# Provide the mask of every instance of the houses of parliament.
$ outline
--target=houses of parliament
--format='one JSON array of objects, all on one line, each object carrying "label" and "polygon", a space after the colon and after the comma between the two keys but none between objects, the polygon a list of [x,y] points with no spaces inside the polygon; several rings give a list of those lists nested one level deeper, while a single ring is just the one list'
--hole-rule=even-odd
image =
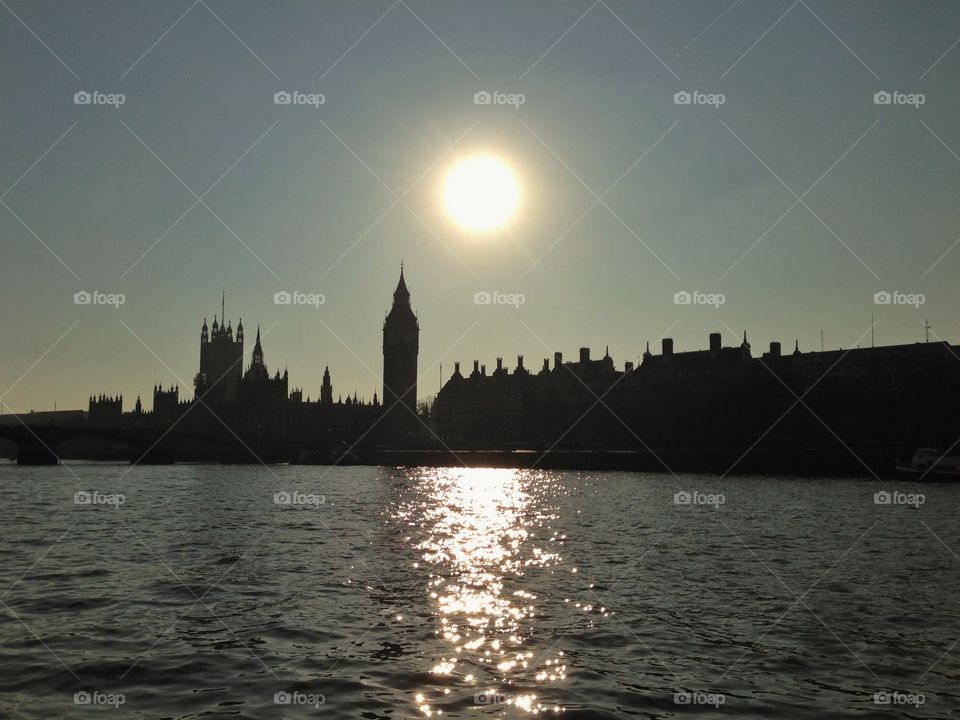
[{"label": "houses of parliament", "polygon": [[182,398],[180,386],[154,386],[152,410],[146,411],[139,396],[130,412],[124,412],[122,396],[90,396],[86,421],[91,428],[164,429],[177,427],[178,435],[215,435],[225,433],[252,445],[262,441],[278,447],[292,441],[304,446],[338,447],[366,436],[372,441],[396,445],[409,444],[411,436],[419,434],[417,411],[417,359],[419,348],[419,322],[410,304],[410,295],[401,266],[399,281],[393,294],[393,303],[383,325],[383,395],[368,399],[338,395],[336,400],[329,366],[324,369],[321,388],[315,400],[304,398],[303,388],[291,388],[287,370],[269,369],[258,326],[248,364],[244,366],[245,329],[241,318],[235,326],[225,318],[223,299],[220,313],[209,326],[205,318],[200,330],[199,363],[191,399]]},{"label": "houses of parliament", "polygon": [[[180,387],[154,387],[152,409],[145,410],[140,398],[125,412],[122,397],[91,396],[87,413],[76,412],[71,422],[108,435],[144,431],[174,439],[176,458],[237,461],[239,445],[249,455],[283,461],[306,449],[356,448],[358,453],[400,450],[443,453],[459,462],[461,452],[536,451],[540,453],[625,453],[650,460],[651,469],[710,470],[735,465],[757,471],[886,468],[920,448],[949,448],[960,435],[960,348],[944,341],[839,350],[804,351],[796,341],[789,353],[775,340],[764,353],[755,354],[745,332],[739,343],[725,347],[720,333],[710,334],[706,349],[677,351],[672,338],[661,339],[658,353],[647,347],[640,362],[617,366],[608,351],[597,359],[586,346],[572,362],[557,352],[538,369],[526,367],[522,354],[511,371],[499,356],[491,373],[478,359],[466,373],[458,362],[431,405],[417,406],[417,379],[420,330],[402,268],[382,329],[383,393],[370,399],[335,394],[330,368],[325,368],[320,392],[313,401],[291,385],[287,371],[270,371],[259,328],[246,366],[244,324],[225,320],[223,304],[209,327],[205,319],[200,329],[199,365],[191,399],[182,398]],[[210,438],[220,438],[234,450],[220,452]],[[421,455],[414,462],[433,462]]]}]

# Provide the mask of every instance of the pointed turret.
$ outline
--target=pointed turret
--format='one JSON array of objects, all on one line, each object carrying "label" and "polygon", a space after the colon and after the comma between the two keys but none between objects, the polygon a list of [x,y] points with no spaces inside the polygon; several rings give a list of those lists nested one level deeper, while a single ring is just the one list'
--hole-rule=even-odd
[{"label": "pointed turret", "polygon": [[258,324],[256,337],[255,342],[255,346],[253,352],[253,358],[255,362],[259,359],[259,364],[263,364],[263,354],[261,342],[260,328]]},{"label": "pointed turret", "polygon": [[320,402],[325,405],[332,404],[332,388],[331,379],[328,367],[325,367],[322,382],[320,397]]},{"label": "pointed turret", "polygon": [[394,304],[409,305],[410,299],[410,294],[405,283],[403,271],[403,263],[401,263],[401,269],[399,281],[394,293]]}]

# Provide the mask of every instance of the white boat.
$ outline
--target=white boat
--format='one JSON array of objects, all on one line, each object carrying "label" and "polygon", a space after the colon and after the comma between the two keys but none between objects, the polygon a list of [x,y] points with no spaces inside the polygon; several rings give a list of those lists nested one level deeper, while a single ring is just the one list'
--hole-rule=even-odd
[{"label": "white boat", "polygon": [[917,479],[945,480],[950,479],[960,480],[960,455],[929,448],[916,449],[909,465],[897,465],[897,471],[902,474]]}]

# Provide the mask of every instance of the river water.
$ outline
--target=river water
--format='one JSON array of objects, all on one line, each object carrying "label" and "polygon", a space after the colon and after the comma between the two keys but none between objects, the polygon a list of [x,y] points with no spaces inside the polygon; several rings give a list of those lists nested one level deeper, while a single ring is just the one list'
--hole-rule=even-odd
[{"label": "river water", "polygon": [[0,465],[0,717],[273,718],[565,717],[570,718],[658,717],[823,718],[956,718],[960,695],[960,486],[849,479],[800,479],[472,469],[180,465],[147,467],[75,463],[46,469]]}]

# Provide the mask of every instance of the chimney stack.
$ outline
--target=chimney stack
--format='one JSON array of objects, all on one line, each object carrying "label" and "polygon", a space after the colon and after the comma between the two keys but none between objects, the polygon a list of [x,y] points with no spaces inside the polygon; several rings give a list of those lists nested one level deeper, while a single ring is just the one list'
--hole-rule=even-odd
[{"label": "chimney stack", "polygon": [[590,349],[587,347],[581,347],[579,353],[580,351],[580,363],[585,364],[589,362],[590,358]]},{"label": "chimney stack", "polygon": [[770,349],[769,354],[773,357],[781,357],[781,343],[775,341],[770,343]]},{"label": "chimney stack", "polygon": [[709,347],[711,352],[719,352],[721,348],[721,333],[715,332],[709,334]]},{"label": "chimney stack", "polygon": [[662,342],[662,356],[669,356],[673,354],[673,338],[663,338],[661,342]]},{"label": "chimney stack", "polygon": [[562,359],[562,352],[555,352],[554,357],[554,369],[559,369],[562,365],[563,360]]},{"label": "chimney stack", "polygon": [[524,369],[523,360],[523,355],[518,355],[517,360],[517,368],[518,370],[522,370]]}]

